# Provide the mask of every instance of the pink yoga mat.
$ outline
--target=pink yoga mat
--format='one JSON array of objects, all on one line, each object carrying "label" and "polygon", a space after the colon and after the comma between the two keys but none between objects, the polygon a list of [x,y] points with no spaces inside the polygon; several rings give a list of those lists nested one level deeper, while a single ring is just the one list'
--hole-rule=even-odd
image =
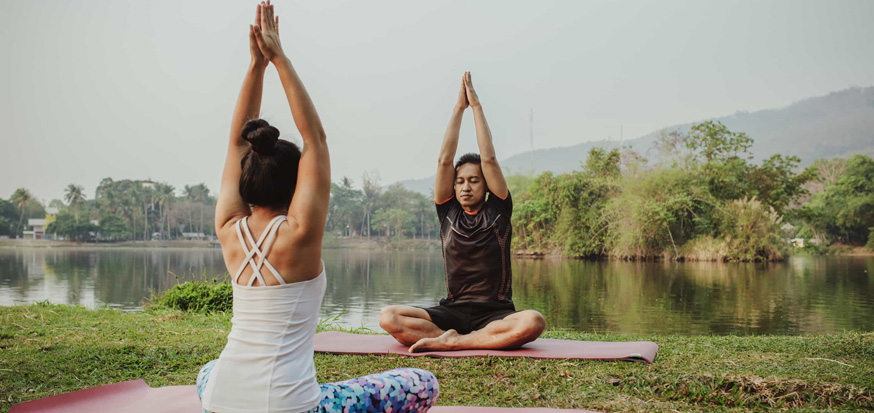
[{"label": "pink yoga mat", "polygon": [[32,412],[51,413],[79,413],[126,412],[147,413],[198,412],[202,411],[197,393],[196,386],[173,386],[157,388],[151,388],[142,380],[135,380],[120,383],[116,383],[54,396],[22,403],[12,407],[8,413],[28,413]]},{"label": "pink yoga mat", "polygon": [[[29,413],[33,412],[50,413],[60,412],[71,413],[113,413],[117,412],[132,413],[169,413],[173,412],[196,413],[202,411],[195,386],[173,386],[158,388],[151,388],[141,379],[97,387],[49,397],[19,404],[13,407],[8,413]],[[570,410],[539,408],[509,408],[453,406],[439,406],[428,411],[439,413],[527,413],[570,412],[589,412],[586,410]]]},{"label": "pink yoga mat", "polygon": [[315,335],[315,351],[324,353],[347,354],[392,354],[417,357],[423,356],[444,357],[471,357],[482,356],[505,357],[527,357],[541,359],[575,359],[641,361],[652,363],[658,351],[658,345],[652,342],[598,342],[546,339],[538,339],[516,350],[471,350],[410,353],[407,346],[401,345],[390,335],[364,335],[339,332],[323,332]]}]

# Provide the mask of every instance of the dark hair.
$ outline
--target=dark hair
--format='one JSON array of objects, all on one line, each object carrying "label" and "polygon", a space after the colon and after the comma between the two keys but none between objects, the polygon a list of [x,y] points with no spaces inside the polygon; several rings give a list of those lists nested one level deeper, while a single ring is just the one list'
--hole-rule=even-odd
[{"label": "dark hair", "polygon": [[481,158],[479,154],[473,153],[468,153],[461,156],[456,163],[455,166],[456,171],[461,166],[467,163],[472,163],[477,165],[481,165]]},{"label": "dark hair", "polygon": [[246,203],[262,207],[285,208],[290,204],[295,189],[301,152],[299,148],[291,142],[279,139],[280,131],[261,118],[247,121],[241,132],[241,137],[251,145],[242,158],[241,163],[242,172],[240,176],[239,187],[240,195]]}]

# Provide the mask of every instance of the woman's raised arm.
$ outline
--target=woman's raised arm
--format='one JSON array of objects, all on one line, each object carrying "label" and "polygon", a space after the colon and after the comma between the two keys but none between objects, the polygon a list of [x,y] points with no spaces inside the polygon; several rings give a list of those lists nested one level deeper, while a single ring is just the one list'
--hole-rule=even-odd
[{"label": "woman's raised arm", "polygon": [[[241,160],[249,144],[241,138],[241,130],[246,121],[259,117],[263,88],[264,73],[269,62],[261,52],[256,41],[255,25],[249,25],[249,40],[251,61],[241,88],[232,119],[229,145],[221,181],[219,196],[216,207],[215,222],[216,232],[237,219],[250,214],[249,206],[242,200],[239,191],[239,181],[241,173]],[[259,24],[262,18],[262,8],[259,4],[256,10],[255,24]]]},{"label": "woman's raised arm", "polygon": [[274,17],[274,6],[267,2],[261,5],[261,24],[254,28],[258,45],[264,57],[274,64],[279,74],[296,126],[303,139],[303,146],[298,171],[298,177],[295,192],[288,210],[289,222],[300,230],[304,236],[311,235],[320,241],[324,231],[328,208],[330,189],[330,162],[325,132],[312,101],[289,59],[282,50],[278,30],[278,17]]}]

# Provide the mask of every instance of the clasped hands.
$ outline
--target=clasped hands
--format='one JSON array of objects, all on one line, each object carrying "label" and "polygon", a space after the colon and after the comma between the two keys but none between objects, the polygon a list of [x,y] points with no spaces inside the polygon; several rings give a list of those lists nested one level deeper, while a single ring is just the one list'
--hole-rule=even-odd
[{"label": "clasped hands", "polygon": [[274,14],[274,6],[268,1],[260,3],[257,7],[256,12],[255,23],[250,26],[249,35],[250,51],[253,65],[259,68],[265,68],[271,62],[275,63],[276,59],[285,57],[281,44],[278,31],[279,19]]}]

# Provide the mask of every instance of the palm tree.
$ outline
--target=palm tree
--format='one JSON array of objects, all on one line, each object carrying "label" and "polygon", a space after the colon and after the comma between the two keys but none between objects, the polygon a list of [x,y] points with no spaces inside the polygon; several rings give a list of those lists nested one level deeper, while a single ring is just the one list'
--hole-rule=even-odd
[{"label": "palm tree", "polygon": [[20,219],[17,227],[17,231],[21,231],[21,227],[26,208],[28,204],[34,200],[34,198],[30,192],[25,188],[18,188],[11,197],[11,201],[15,204],[19,211]]},{"label": "palm tree", "polygon": [[80,206],[85,202],[84,188],[82,186],[73,184],[69,184],[65,191],[65,200],[68,204],[74,211],[75,217],[76,222],[78,223],[78,214]]},{"label": "palm tree", "polygon": [[192,186],[186,185],[184,188],[185,197],[190,201],[199,204],[200,214],[200,223],[197,233],[203,233],[203,204],[209,200],[209,190],[205,184],[206,183],[200,183]]},{"label": "palm tree", "polygon": [[172,185],[161,183],[156,184],[156,199],[159,204],[161,216],[161,224],[162,230],[165,223],[166,223],[167,227],[166,235],[168,240],[170,237],[170,226],[168,210],[175,199],[175,189]]}]

